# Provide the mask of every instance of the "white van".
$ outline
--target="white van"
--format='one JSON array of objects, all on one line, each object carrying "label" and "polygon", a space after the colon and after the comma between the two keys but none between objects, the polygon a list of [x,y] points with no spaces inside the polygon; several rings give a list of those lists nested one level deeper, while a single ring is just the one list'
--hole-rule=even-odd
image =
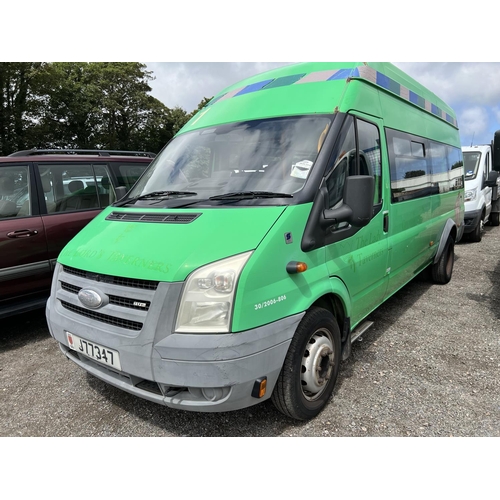
[{"label": "white van", "polygon": [[498,173],[493,170],[493,153],[491,145],[475,145],[477,146],[462,147],[465,176],[465,226],[464,233],[470,241],[478,242],[481,241],[483,228],[486,223],[496,226],[499,226],[499,214],[498,210],[492,210],[492,201],[496,201],[498,196],[498,188],[497,183],[498,177]]}]

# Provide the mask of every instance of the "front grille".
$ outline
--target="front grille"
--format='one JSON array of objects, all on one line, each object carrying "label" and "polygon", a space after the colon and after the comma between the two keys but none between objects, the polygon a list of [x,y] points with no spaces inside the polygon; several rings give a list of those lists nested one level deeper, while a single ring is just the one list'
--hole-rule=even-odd
[{"label": "front grille", "polygon": [[147,311],[150,306],[150,302],[148,301],[139,300],[111,295],[109,295],[109,300],[110,304],[112,304],[128,308]]},{"label": "front grille", "polygon": [[136,383],[136,387],[142,390],[156,394],[161,396],[162,394],[160,388],[156,382],[147,380],[143,380],[137,384]]},{"label": "front grille", "polygon": [[155,281],[121,277],[109,275],[95,273],[74,268],[67,266],[63,266],[64,272],[70,274],[90,280],[110,284],[128,287],[152,290],[156,290],[158,286],[159,282]]},{"label": "front grille", "polygon": [[111,212],[105,219],[109,221],[144,222],[168,223],[186,224],[192,222],[202,214],[200,213],[166,213],[162,214],[154,213],[140,213],[118,212]]},{"label": "front grille", "polygon": [[75,313],[101,322],[120,327],[126,329],[137,331],[141,330],[143,326],[143,323],[128,320],[111,316],[93,311],[68,303],[64,301],[61,301],[61,305],[66,309],[71,311]]},{"label": "front grille", "polygon": [[[135,299],[126,297],[122,297],[114,295],[108,295],[109,303],[115,305],[128,308],[139,310],[148,311],[151,305],[150,301],[146,301],[141,299]],[[62,289],[71,293],[77,294],[83,288],[61,281],[60,282]]]},{"label": "front grille", "polygon": [[60,282],[62,289],[71,293],[78,294],[78,293],[81,289],[82,288],[65,282]]}]

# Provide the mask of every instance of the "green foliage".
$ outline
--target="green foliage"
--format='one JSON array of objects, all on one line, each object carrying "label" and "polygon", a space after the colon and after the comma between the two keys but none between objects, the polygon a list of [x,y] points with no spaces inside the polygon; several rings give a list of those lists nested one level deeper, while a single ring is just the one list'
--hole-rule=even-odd
[{"label": "green foliage", "polygon": [[416,170],[412,171],[409,171],[405,173],[405,177],[404,178],[406,179],[423,176],[427,174],[426,173],[424,170]]},{"label": "green foliage", "polygon": [[0,155],[7,155],[17,150],[33,148],[71,148],[141,150],[158,152],[209,99],[204,98],[191,114],[179,107],[170,109],[150,94],[151,89],[149,82],[154,78],[144,64],[133,62],[56,62],[52,63],[0,63]]}]

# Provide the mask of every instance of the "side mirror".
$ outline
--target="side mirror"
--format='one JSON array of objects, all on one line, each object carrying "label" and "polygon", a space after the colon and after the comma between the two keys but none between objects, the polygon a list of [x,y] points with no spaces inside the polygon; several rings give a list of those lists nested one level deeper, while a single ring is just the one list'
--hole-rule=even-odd
[{"label": "side mirror", "polygon": [[500,171],[500,130],[499,130],[494,133],[494,140],[492,141],[493,157],[493,169],[497,171]]},{"label": "side mirror", "polygon": [[124,186],[118,186],[116,187],[115,188],[116,200],[118,201],[122,199],[127,193],[128,192],[126,187]]},{"label": "side mirror", "polygon": [[489,174],[485,184],[487,188],[488,187],[494,187],[497,185],[497,181],[499,174],[497,171],[491,171]]},{"label": "side mirror", "polygon": [[339,223],[346,222],[355,227],[365,227],[370,221],[373,214],[373,204],[375,184],[374,183],[374,177],[358,175],[359,176],[348,176],[345,181],[344,188],[343,204],[339,207],[334,209],[324,209],[321,225],[325,227],[331,226]]}]

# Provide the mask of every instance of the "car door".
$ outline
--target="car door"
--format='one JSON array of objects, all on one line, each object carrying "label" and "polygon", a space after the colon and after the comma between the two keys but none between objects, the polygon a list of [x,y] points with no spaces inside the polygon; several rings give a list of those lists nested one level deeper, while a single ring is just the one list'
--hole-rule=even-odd
[{"label": "car door", "polygon": [[328,189],[331,209],[342,202],[344,181],[348,175],[372,175],[375,179],[375,191],[373,203],[373,218],[368,225],[358,230],[349,226],[345,223],[333,228],[327,239],[326,254],[326,261],[330,276],[338,276],[344,281],[350,293],[352,304],[351,321],[353,325],[357,323],[381,303],[385,295],[388,279],[388,237],[386,221],[387,214],[383,209],[386,202],[383,198],[381,132],[382,122],[371,117],[367,120],[349,117],[341,132],[339,145],[334,152],[326,183]]},{"label": "car door", "polygon": [[488,151],[485,156],[484,173],[482,183],[482,187],[484,191],[486,210],[486,218],[490,216],[492,205],[492,188],[487,186],[486,187],[486,182],[491,171],[490,154]]},{"label": "car door", "polygon": [[51,271],[48,259],[45,231],[41,216],[39,212],[37,184],[32,166],[29,162],[20,164],[1,164],[0,170],[0,304],[5,305],[6,301],[12,301],[50,288]]},{"label": "car door", "polygon": [[42,221],[46,235],[48,257],[52,267],[54,266],[58,256],[63,247],[86,225],[103,209],[99,194],[99,181],[96,177],[95,170],[91,162],[71,161],[64,161],[40,162],[34,165],[40,177],[44,193],[44,197],[42,209]]}]

